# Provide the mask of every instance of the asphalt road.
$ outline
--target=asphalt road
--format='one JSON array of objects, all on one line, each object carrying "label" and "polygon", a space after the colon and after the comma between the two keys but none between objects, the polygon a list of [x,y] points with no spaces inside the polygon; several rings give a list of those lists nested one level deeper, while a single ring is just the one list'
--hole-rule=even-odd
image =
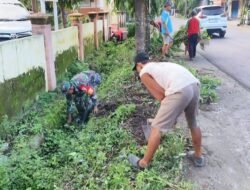
[{"label": "asphalt road", "polygon": [[199,50],[198,52],[206,59],[211,63],[216,66],[221,70],[229,75],[234,79],[244,86],[250,89],[250,26],[240,26],[242,27],[237,26],[237,22],[233,21],[228,21],[228,27],[227,32],[225,38],[220,38],[214,35],[209,45],[205,51]]},{"label": "asphalt road", "polygon": [[[210,42],[209,46],[206,47],[205,51],[204,51],[197,47],[198,51],[204,58],[224,72],[240,83],[240,84],[249,89],[250,89],[250,25],[237,26],[238,21],[228,21],[228,27],[227,32],[224,38],[219,38],[218,36],[214,35]],[[173,18],[173,22],[176,30],[181,25],[185,24],[187,22],[183,19]]]}]

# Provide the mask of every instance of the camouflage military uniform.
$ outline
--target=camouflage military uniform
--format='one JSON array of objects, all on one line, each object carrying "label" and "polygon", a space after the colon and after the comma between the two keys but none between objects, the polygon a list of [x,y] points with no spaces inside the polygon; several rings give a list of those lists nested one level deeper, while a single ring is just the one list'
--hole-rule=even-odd
[{"label": "camouflage military uniform", "polygon": [[[96,86],[100,84],[100,75],[95,72],[90,70],[91,71],[85,71],[80,73],[76,75],[70,80],[70,84],[74,87],[74,91],[73,94],[68,94],[66,95],[67,103],[67,113],[70,114],[74,113],[74,108],[76,107],[77,109],[80,121],[85,122],[88,120],[89,115],[97,104]],[[90,86],[94,88],[95,89],[94,94],[90,96],[80,89],[81,85]]]}]

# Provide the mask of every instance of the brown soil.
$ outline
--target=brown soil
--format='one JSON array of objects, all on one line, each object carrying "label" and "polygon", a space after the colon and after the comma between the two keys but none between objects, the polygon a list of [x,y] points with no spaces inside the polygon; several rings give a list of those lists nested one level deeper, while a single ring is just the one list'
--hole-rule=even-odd
[{"label": "brown soil", "polygon": [[138,143],[139,145],[143,145],[146,143],[144,135],[142,129],[142,125],[144,125],[147,123],[147,119],[153,117],[157,110],[157,107],[156,102],[150,95],[146,90],[145,88],[136,77],[135,77],[131,79],[131,85],[128,87],[124,87],[124,92],[120,98],[112,101],[113,102],[100,102],[100,104],[98,114],[96,114],[97,117],[105,115],[109,115],[112,112],[114,112],[116,108],[120,105],[125,104],[132,104],[132,103],[136,105],[136,110],[124,123],[123,122],[121,127],[125,128],[131,132]]}]

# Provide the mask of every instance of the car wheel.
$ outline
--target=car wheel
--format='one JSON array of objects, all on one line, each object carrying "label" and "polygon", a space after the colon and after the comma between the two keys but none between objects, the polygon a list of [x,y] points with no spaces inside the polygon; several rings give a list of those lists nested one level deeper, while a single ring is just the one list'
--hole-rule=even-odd
[{"label": "car wheel", "polygon": [[220,38],[224,38],[226,32],[221,31],[220,33],[219,31],[219,34]]}]

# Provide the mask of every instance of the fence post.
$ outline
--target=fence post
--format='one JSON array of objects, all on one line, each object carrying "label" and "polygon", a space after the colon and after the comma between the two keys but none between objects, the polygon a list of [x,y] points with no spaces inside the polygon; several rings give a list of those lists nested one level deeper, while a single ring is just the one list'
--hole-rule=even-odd
[{"label": "fence post", "polygon": [[51,26],[50,21],[50,16],[45,14],[39,13],[38,13],[30,16],[31,21],[32,25],[32,33],[35,35],[43,35],[44,37],[44,42],[46,61],[45,69],[46,89],[47,91],[51,91],[55,89],[56,87],[56,79],[55,66],[53,58],[52,38]]},{"label": "fence post", "polygon": [[78,57],[80,61],[83,61],[84,59],[84,49],[83,32],[83,28],[82,19],[83,15],[80,13],[73,13],[69,15],[71,23],[71,26],[77,26],[78,30],[78,38],[79,44]]}]

